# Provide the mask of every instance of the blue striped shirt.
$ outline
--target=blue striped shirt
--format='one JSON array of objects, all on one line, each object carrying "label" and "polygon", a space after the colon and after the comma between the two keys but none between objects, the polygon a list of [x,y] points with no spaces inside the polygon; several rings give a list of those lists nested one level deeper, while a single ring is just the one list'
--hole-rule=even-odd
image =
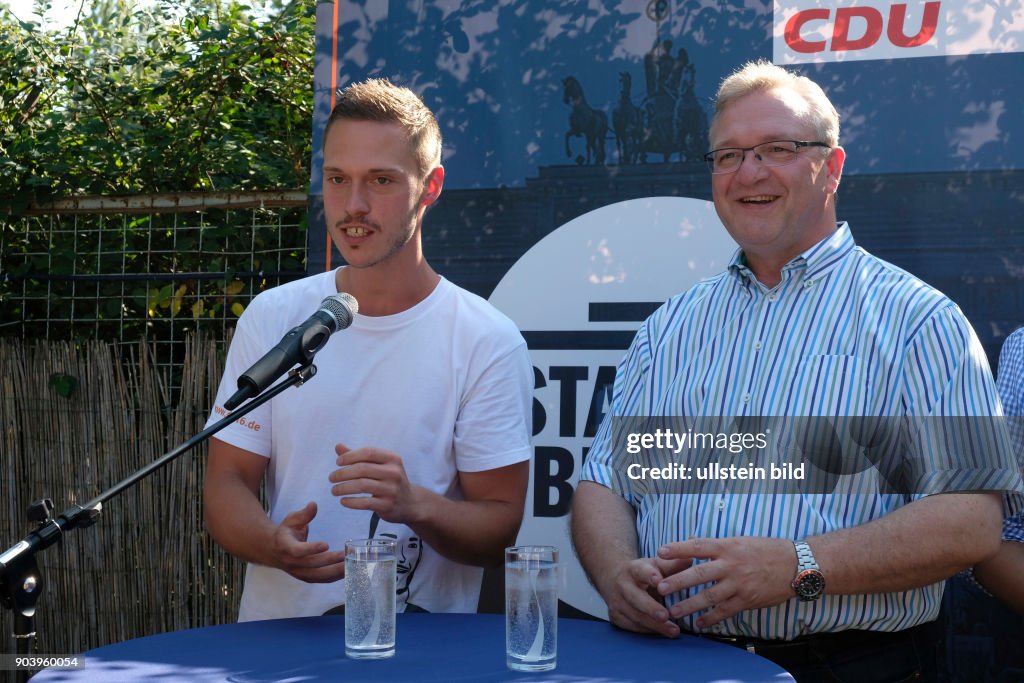
[{"label": "blue striped shirt", "polygon": [[[857,248],[847,225],[842,223],[836,232],[785,265],[780,283],[771,290],[759,283],[738,252],[726,271],[669,300],[641,326],[617,373],[610,414],[597,433],[581,476],[617,491],[635,507],[641,556],[653,556],[662,544],[692,537],[760,536],[799,539],[870,522],[908,503],[911,497],[897,494],[809,494],[731,493],[723,489],[684,495],[635,492],[614,463],[612,416],[890,416],[999,415],[999,405],[991,373],[979,341],[959,309],[947,298],[911,275]],[[775,607],[741,612],[712,629],[719,634],[789,639],[812,633],[850,629],[901,630],[936,618],[944,585],[940,583],[901,593],[827,596],[806,604],[794,599]],[[1020,488],[1019,475],[1000,469],[1001,479],[991,481],[993,490]],[[696,591],[690,590],[667,597],[667,604],[678,602]],[[681,622],[682,628],[697,632],[694,614]]]},{"label": "blue striped shirt", "polygon": [[[1020,328],[1006,338],[1000,351],[997,381],[997,386],[1009,424],[1012,443],[1019,458],[1024,459],[1024,328]],[[1003,539],[1024,543],[1024,510],[1014,515],[1008,516],[1004,522]]]}]

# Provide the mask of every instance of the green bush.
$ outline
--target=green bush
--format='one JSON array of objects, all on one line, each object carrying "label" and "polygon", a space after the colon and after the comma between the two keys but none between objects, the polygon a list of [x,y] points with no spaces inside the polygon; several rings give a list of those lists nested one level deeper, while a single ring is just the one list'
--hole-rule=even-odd
[{"label": "green bush", "polygon": [[137,10],[123,0],[106,0],[66,30],[43,29],[40,22],[18,22],[6,8],[0,8],[0,215],[21,212],[31,203],[72,196],[220,190],[298,189],[308,186],[315,22],[314,4],[299,0],[258,13],[239,1],[195,0],[186,3],[164,2]]}]

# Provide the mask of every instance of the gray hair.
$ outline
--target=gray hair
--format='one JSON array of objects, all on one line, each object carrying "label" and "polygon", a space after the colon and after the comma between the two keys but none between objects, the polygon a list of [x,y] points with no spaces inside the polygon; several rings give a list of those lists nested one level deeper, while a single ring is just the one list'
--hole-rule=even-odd
[{"label": "gray hair", "polygon": [[816,130],[819,140],[833,147],[838,146],[840,128],[839,115],[836,109],[820,86],[809,78],[790,71],[765,60],[757,60],[745,64],[723,80],[716,95],[715,113],[711,126],[711,135],[712,139],[719,115],[734,101],[748,94],[782,88],[791,90],[800,95],[807,104],[807,108],[801,117]]}]

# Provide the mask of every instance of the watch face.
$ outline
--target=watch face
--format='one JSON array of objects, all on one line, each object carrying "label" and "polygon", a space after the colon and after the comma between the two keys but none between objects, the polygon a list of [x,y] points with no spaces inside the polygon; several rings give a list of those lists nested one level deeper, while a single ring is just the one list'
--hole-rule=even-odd
[{"label": "watch face", "polygon": [[820,571],[810,569],[802,572],[793,580],[793,587],[799,599],[804,600],[812,600],[818,598],[823,593],[825,585],[824,577]]}]

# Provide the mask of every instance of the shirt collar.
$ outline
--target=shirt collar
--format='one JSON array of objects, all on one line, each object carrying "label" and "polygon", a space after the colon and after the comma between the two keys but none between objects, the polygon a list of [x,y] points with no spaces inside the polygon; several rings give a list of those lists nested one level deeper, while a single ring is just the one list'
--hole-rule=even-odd
[{"label": "shirt collar", "polygon": [[[839,222],[835,231],[816,244],[796,256],[783,267],[783,273],[790,271],[804,270],[804,278],[818,278],[838,265],[844,256],[854,249],[856,245],[847,222]],[[748,266],[742,249],[736,249],[728,266],[729,272],[743,280],[753,279],[753,275]]]}]

